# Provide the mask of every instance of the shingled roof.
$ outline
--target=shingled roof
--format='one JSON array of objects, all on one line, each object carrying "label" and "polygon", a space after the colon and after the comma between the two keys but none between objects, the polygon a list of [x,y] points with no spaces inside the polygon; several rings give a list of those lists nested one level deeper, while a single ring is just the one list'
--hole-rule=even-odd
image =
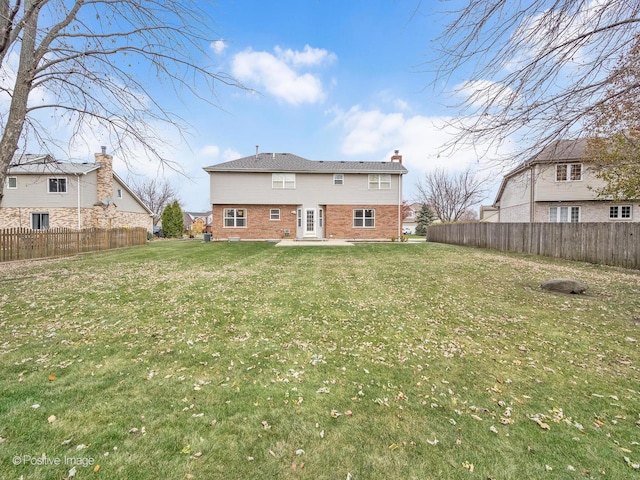
[{"label": "shingled roof", "polygon": [[387,173],[404,174],[409,173],[400,162],[344,161],[312,161],[290,153],[260,153],[254,155],[210,166],[203,168],[208,172],[275,172],[336,173]]}]

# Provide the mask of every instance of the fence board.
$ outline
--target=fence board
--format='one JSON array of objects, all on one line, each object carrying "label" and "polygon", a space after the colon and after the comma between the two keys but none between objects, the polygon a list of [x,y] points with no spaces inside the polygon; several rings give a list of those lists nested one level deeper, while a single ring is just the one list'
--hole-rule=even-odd
[{"label": "fence board", "polygon": [[432,225],[427,229],[427,241],[479,247],[512,252],[539,255],[570,260],[624,267],[634,269],[640,269],[640,222],[612,222],[605,223],[471,223]]},{"label": "fence board", "polygon": [[39,231],[23,228],[12,228],[8,229],[0,229],[0,261],[5,261],[70,256],[86,252],[133,246],[147,244],[147,230],[143,228],[98,229],[96,228],[80,230],[66,229],[51,229]]}]

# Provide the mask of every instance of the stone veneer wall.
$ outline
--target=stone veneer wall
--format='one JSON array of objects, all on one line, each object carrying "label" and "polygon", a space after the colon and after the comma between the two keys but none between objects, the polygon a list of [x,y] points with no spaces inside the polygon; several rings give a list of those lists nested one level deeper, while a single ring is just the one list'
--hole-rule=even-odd
[{"label": "stone veneer wall", "polygon": [[[298,208],[294,205],[214,205],[212,209],[212,220],[211,231],[213,239],[227,239],[231,237],[238,237],[242,239],[262,240],[269,239],[295,238],[296,232],[296,215],[291,213]],[[246,227],[238,228],[228,228],[224,227],[224,208],[241,208],[246,210]],[[270,220],[270,209],[280,209],[280,221]],[[289,230],[291,234],[287,237],[284,233],[284,230]]]},{"label": "stone veneer wall", "polygon": [[[74,208],[21,208],[1,207],[0,212],[0,228],[31,228],[31,213],[49,213],[49,228],[63,228],[78,229],[78,210]],[[114,211],[111,220],[111,225],[99,218],[96,209],[80,208],[81,228],[97,228],[142,227],[152,231],[152,221],[150,215],[145,213],[123,212]]]},{"label": "stone veneer wall", "polygon": [[[364,239],[389,240],[398,236],[398,205],[377,205],[373,206],[367,205],[327,205],[325,208],[325,232],[326,238],[347,239],[354,239],[352,240]],[[353,209],[371,209],[375,210],[375,227],[371,228],[353,227]]]}]

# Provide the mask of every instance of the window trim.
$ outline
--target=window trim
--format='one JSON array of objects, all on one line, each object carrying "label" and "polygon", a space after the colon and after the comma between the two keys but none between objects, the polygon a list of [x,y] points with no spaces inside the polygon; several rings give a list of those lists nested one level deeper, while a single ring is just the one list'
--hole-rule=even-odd
[{"label": "window trim", "polygon": [[[40,231],[47,230],[50,228],[50,216],[49,212],[31,212],[30,218],[31,224],[31,229],[34,230]],[[42,225],[42,220],[46,215],[46,227],[42,228],[34,228],[34,216],[38,216],[40,220],[39,221],[40,225]]]},{"label": "window trim", "polygon": [[272,173],[272,189],[296,189],[296,173]]},{"label": "window trim", "polygon": [[343,186],[345,182],[344,183],[345,177],[344,179],[344,174],[333,174],[333,185],[339,186]]},{"label": "window trim", "polygon": [[[549,223],[581,223],[581,207],[578,205],[554,205],[549,207]],[[563,221],[561,219],[561,213],[562,209],[567,209],[567,219],[569,220]],[[572,221],[573,215],[573,209],[577,209],[577,221]],[[555,219],[552,219],[552,215],[551,213],[554,208],[556,211]]]},{"label": "window trim", "polygon": [[[633,217],[633,210],[631,204],[622,204],[618,205],[609,205],[609,220],[616,221],[631,221]],[[623,216],[623,209],[628,209],[629,216]],[[616,215],[612,217],[612,209],[616,208]]]},{"label": "window trim", "polygon": [[[247,217],[248,217],[246,208],[223,208],[223,228],[247,228]],[[233,225],[227,225],[228,220],[233,220]],[[238,225],[238,220],[242,220],[243,225]],[[228,212],[233,211],[233,216],[229,216]],[[239,210],[243,212],[243,215],[238,215]]]},{"label": "window trim", "polygon": [[271,209],[270,210],[270,221],[280,221],[281,219],[281,213],[279,208],[273,208]]},{"label": "window trim", "polygon": [[[583,163],[561,163],[556,165],[555,172],[555,181],[559,183],[579,181],[583,180]],[[579,171],[579,178],[575,178],[576,176],[575,171]],[[562,179],[560,173],[562,170],[564,171],[562,175]]]},{"label": "window trim", "polygon": [[[68,191],[67,178],[65,177],[48,177],[47,184],[47,192],[50,193],[59,193],[57,194],[64,193],[64,194],[68,193]],[[51,182],[56,180],[57,190],[51,190],[52,183]],[[64,187],[64,191],[60,191],[60,181],[63,180]]]},{"label": "window trim", "polygon": [[[368,190],[391,190],[391,174],[368,174]],[[383,178],[387,179],[389,180],[383,182]],[[374,179],[375,176],[378,179]]]},{"label": "window trim", "polygon": [[[17,189],[18,187],[18,177],[16,176],[8,176],[7,179],[7,189]],[[13,186],[11,186],[11,180],[13,180],[15,181],[15,185]]]},{"label": "window trim", "polygon": [[[375,209],[363,208],[353,209],[353,228],[375,228]],[[371,212],[370,216],[366,216],[366,212]],[[357,212],[361,212],[361,216],[357,216]],[[371,224],[367,226],[367,220],[369,220]],[[360,225],[356,224],[358,223],[363,223]]]}]

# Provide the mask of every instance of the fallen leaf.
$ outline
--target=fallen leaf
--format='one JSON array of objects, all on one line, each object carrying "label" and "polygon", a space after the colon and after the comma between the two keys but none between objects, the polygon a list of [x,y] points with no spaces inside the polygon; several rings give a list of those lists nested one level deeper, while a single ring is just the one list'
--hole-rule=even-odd
[{"label": "fallen leaf", "polygon": [[48,417],[48,423],[52,423],[55,422],[56,418],[56,416],[54,415],[52,415]]},{"label": "fallen leaf", "polygon": [[93,472],[97,474],[100,469],[100,465],[98,464],[97,463],[93,469]]},{"label": "fallen leaf", "polygon": [[49,381],[54,381],[56,379],[56,375],[54,374],[50,374],[48,378],[49,378]]}]

